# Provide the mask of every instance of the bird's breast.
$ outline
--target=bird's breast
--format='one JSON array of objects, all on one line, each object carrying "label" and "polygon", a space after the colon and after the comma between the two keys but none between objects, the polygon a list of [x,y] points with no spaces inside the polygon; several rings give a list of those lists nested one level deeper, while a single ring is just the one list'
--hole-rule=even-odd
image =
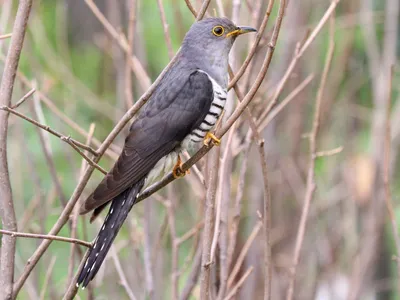
[{"label": "bird's breast", "polygon": [[218,119],[221,115],[225,105],[227,97],[227,88],[224,88],[206,72],[199,70],[201,72],[205,73],[208,77],[212,83],[213,89],[213,99],[209,111],[204,119],[199,126],[195,129],[187,136],[182,144],[185,149],[192,149],[197,146],[197,144],[203,141],[207,133],[212,130],[216,123]]}]

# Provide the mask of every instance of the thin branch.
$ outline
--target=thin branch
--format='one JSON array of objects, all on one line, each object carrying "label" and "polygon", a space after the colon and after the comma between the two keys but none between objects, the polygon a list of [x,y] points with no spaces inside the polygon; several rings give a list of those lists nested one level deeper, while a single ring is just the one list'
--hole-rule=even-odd
[{"label": "thin branch", "polygon": [[56,256],[53,256],[47,269],[47,271],[45,276],[45,280],[42,288],[40,296],[40,300],[44,300],[45,298],[47,287],[49,283],[54,266],[55,263],[57,258]]},{"label": "thin branch", "polygon": [[317,151],[316,153],[316,157],[323,157],[332,156],[338,154],[342,152],[344,148],[345,147],[341,146],[330,150],[321,151]]},{"label": "thin branch", "polygon": [[70,243],[72,243],[90,248],[92,247],[92,243],[73,238],[63,237],[52,235],[40,234],[36,234],[19,232],[15,232],[7,230],[0,229],[0,234],[6,235],[14,237],[22,237],[27,238],[44,239],[58,241]]},{"label": "thin branch", "polygon": [[259,119],[259,123],[260,125],[258,126],[259,130],[260,131],[264,130],[273,119],[293,100],[309,85],[314,78],[314,74],[310,74],[283,100],[266,116],[265,120],[261,120],[261,118]]},{"label": "thin branch", "polygon": [[157,0],[157,2],[158,8],[160,12],[161,20],[163,28],[164,36],[165,38],[168,51],[169,58],[172,59],[174,55],[174,52],[172,46],[171,38],[169,30],[169,26],[167,22],[165,13],[163,5],[162,0]]},{"label": "thin branch", "polygon": [[252,272],[254,268],[252,265],[238,281],[236,285],[231,289],[229,294],[224,298],[224,300],[228,300],[232,298],[236,295],[238,291],[245,281],[249,276]]},{"label": "thin branch", "polygon": [[133,52],[133,45],[136,23],[136,11],[137,5],[136,0],[127,0],[127,7],[129,10],[128,35],[128,48],[126,52],[125,76],[125,99],[128,108],[134,105],[133,95],[132,93],[131,70],[129,62]]},{"label": "thin branch", "polygon": [[108,173],[100,166],[92,160],[85,154],[78,148],[81,148],[85,150],[88,151],[94,155],[99,155],[96,151],[90,147],[82,143],[75,140],[68,136],[65,136],[52,129],[48,126],[40,123],[28,117],[9,107],[5,106],[0,106],[0,110],[6,111],[15,115],[23,119],[44,130],[59,138],[68,144],[86,160],[90,166],[92,166],[104,174]]},{"label": "thin branch", "polygon": [[115,245],[112,245],[111,254],[112,260],[113,258],[114,265],[117,271],[119,277],[121,281],[121,284],[125,290],[130,300],[135,300],[137,299],[134,294],[127,281],[126,276],[122,268],[121,263],[117,254],[116,248]]},{"label": "thin branch", "polygon": [[[115,39],[123,50],[128,53],[129,47],[128,42],[125,36],[121,32],[117,31],[101,12],[94,2],[93,0],[84,0],[89,8],[104,27],[111,37]],[[147,73],[140,62],[133,54],[130,60],[130,64],[143,90],[145,90],[149,88],[151,84],[151,80]]]},{"label": "thin branch", "polygon": [[201,263],[202,257],[202,250],[201,243],[199,243],[199,247],[198,247],[192,264],[191,271],[185,284],[181,294],[179,298],[181,300],[185,300],[189,299],[190,295],[194,288],[198,280],[198,279],[200,272]]},{"label": "thin branch", "polygon": [[[12,97],[14,84],[24,40],[27,24],[32,4],[32,0],[21,0],[19,3],[8,52],[0,86],[0,106],[10,106]],[[8,112],[0,112],[0,206],[0,217],[2,221],[2,229],[13,231],[17,231],[17,223],[15,213],[9,174],[8,169],[7,154]],[[9,236],[3,236],[1,241],[0,266],[0,284],[1,298],[6,299],[12,299],[14,275],[14,267],[16,239]]]},{"label": "thin branch", "polygon": [[268,115],[275,105],[285,85],[293,71],[299,59],[304,53],[308,48],[314,40],[335,9],[340,0],[335,0],[331,2],[329,7],[317,25],[304,43],[299,49],[295,51],[295,54],[287,70],[279,83],[277,88],[272,98],[272,99],[263,113],[260,117],[260,120],[262,120]]},{"label": "thin branch", "polygon": [[197,12],[193,6],[192,5],[190,1],[191,0],[184,0],[188,8],[195,17],[197,16]]},{"label": "thin branch", "polygon": [[29,92],[22,97],[15,105],[11,106],[12,109],[16,109],[17,108],[31,96],[36,90],[35,88],[32,88]]},{"label": "thin branch", "polygon": [[12,33],[7,34],[1,35],[0,36],[0,40],[10,38],[12,35]]},{"label": "thin branch", "polygon": [[214,224],[215,199],[218,181],[219,156],[220,152],[220,148],[215,148],[211,153],[209,159],[209,168],[208,185],[206,198],[205,211],[205,221],[204,225],[203,238],[201,267],[200,290],[200,300],[208,300],[210,297],[210,286],[211,266],[210,262],[211,256],[211,247]]},{"label": "thin branch", "polygon": [[[289,285],[286,300],[293,300],[294,288],[296,276],[296,272],[300,257],[300,254],[304,238],[307,220],[308,218],[310,204],[316,187],[315,178],[315,173],[316,145],[320,119],[320,113],[323,95],[335,48],[334,35],[335,32],[334,13],[331,17],[329,36],[329,44],[322,76],[319,88],[317,93],[313,123],[311,134],[309,136],[309,148],[310,146],[309,165],[307,180],[306,191],[300,221],[298,228],[292,264],[290,271]],[[339,1],[333,1],[331,7],[338,2]]]},{"label": "thin branch", "polygon": [[228,279],[228,290],[230,290],[236,276],[237,275],[248,252],[252,243],[257,236],[259,232],[263,226],[263,222],[262,221],[258,221],[258,222],[253,229],[243,247],[240,253],[232,270]]},{"label": "thin branch", "polygon": [[237,73],[235,75],[230,81],[228,85],[229,89],[233,87],[243,75],[254,56],[258,47],[265,30],[266,27],[268,23],[274,3],[275,0],[269,0],[269,2],[266,10],[265,15],[259,29],[258,28],[257,33],[255,39],[249,52],[244,62]]},{"label": "thin branch", "polygon": [[[383,166],[383,180],[385,195],[385,202],[391,223],[393,237],[395,244],[397,252],[397,258],[399,258],[400,256],[400,242],[398,229],[398,225],[396,219],[392,202],[392,198],[390,184],[390,172],[391,156],[390,152],[391,146],[391,131],[390,122],[391,100],[392,94],[393,72],[393,65],[390,70],[390,74],[389,78],[387,96],[387,102],[385,126],[386,126],[385,137],[384,153]],[[397,288],[400,289],[400,261],[397,259],[397,267],[398,283]]]},{"label": "thin branch", "polygon": [[[70,250],[70,261],[68,270],[68,274],[67,287],[73,283],[72,279],[73,279],[74,260],[74,256],[76,248],[75,249],[75,244],[72,244]],[[79,205],[76,205],[72,213],[71,236],[72,238],[76,238],[77,234],[77,227],[79,212]],[[86,144],[89,145],[95,129],[95,124],[93,123],[92,122],[89,128],[89,135],[87,139]],[[84,171],[87,166],[86,161],[84,158],[81,163],[80,173],[80,177],[81,177]]]}]

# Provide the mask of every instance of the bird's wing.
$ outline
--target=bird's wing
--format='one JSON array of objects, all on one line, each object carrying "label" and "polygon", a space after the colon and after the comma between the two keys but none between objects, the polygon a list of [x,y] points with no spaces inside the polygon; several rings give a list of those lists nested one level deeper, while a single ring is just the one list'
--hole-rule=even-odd
[{"label": "bird's wing", "polygon": [[126,139],[122,153],[113,167],[81,207],[80,213],[84,214],[103,205],[114,198],[147,175],[157,162],[176,148],[190,132],[199,126],[206,116],[210,108],[213,98],[213,89],[212,84],[207,75],[198,71],[194,71],[183,78],[175,77],[174,84],[162,86],[154,97],[147,104],[137,121],[133,123]]}]

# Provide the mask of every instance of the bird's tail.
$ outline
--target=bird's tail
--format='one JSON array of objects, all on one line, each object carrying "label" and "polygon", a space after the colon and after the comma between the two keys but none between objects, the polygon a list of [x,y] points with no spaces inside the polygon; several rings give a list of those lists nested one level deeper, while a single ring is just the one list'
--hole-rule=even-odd
[{"label": "bird's tail", "polygon": [[77,280],[77,286],[81,285],[84,289],[91,280],[95,277],[109,250],[123,223],[132,207],[136,202],[137,196],[143,186],[144,182],[143,179],[131,188],[128,189],[112,200],[112,202],[109,211],[94,243],[90,251],[83,268]]}]

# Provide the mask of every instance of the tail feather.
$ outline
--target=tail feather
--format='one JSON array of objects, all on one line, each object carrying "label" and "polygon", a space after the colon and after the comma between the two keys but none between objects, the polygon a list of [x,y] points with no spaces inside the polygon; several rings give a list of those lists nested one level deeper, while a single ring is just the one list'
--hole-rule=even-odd
[{"label": "tail feather", "polygon": [[94,243],[87,258],[83,268],[77,280],[77,286],[82,285],[83,288],[87,286],[90,281],[94,278],[103,262],[118,232],[132,207],[136,202],[137,196],[142,187],[143,187],[144,181],[142,180],[122,193],[117,197],[113,199],[111,204],[110,209]]}]

